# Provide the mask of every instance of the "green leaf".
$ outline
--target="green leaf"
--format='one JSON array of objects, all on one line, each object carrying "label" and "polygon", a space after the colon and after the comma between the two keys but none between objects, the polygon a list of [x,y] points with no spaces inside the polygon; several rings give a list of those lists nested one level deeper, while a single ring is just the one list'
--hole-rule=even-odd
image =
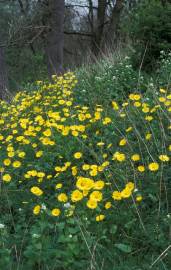
[{"label": "green leaf", "polygon": [[130,245],[123,244],[121,243],[117,243],[119,244],[115,244],[114,246],[125,253],[129,253],[133,250],[132,249]]},{"label": "green leaf", "polygon": [[115,234],[117,230],[117,225],[112,225],[110,229],[110,233],[113,234]]}]

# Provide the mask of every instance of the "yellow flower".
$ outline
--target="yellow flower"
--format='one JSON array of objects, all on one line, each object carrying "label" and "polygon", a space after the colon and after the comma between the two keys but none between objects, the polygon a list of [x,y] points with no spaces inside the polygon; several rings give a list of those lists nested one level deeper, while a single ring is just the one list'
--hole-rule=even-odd
[{"label": "yellow flower", "polygon": [[41,178],[45,176],[45,173],[43,172],[39,172],[36,174],[38,175],[36,176]]},{"label": "yellow flower", "polygon": [[150,111],[149,107],[145,106],[142,108],[142,110],[144,113],[148,113]]},{"label": "yellow flower", "polygon": [[165,89],[161,88],[160,89],[159,91],[162,93],[166,93],[167,91]]},{"label": "yellow flower", "polygon": [[131,195],[132,194],[130,189],[126,188],[122,190],[121,193],[121,197],[124,198],[129,198]]},{"label": "yellow flower", "polygon": [[60,193],[57,197],[58,201],[61,202],[67,202],[68,200],[68,198],[66,194],[64,193]]},{"label": "yellow flower", "polygon": [[94,189],[99,190],[103,189],[104,185],[104,181],[100,180],[95,182],[94,183]]},{"label": "yellow flower", "polygon": [[77,190],[74,190],[71,194],[71,198],[72,202],[77,202],[83,199],[83,195],[81,191]]},{"label": "yellow flower", "polygon": [[18,155],[18,157],[23,158],[25,157],[26,153],[24,152],[19,152]]},{"label": "yellow flower", "polygon": [[106,202],[105,205],[105,209],[107,209],[111,208],[112,205],[111,202]]},{"label": "yellow flower", "polygon": [[133,128],[132,127],[128,127],[126,130],[126,132],[128,132],[132,131]]},{"label": "yellow flower", "polygon": [[92,176],[96,176],[98,174],[97,169],[93,169],[95,170],[92,170],[88,173]]},{"label": "yellow flower", "polygon": [[130,100],[137,100],[135,101],[140,100],[141,96],[138,94],[130,94],[129,97]]},{"label": "yellow flower", "polygon": [[137,203],[138,202],[142,201],[142,199],[143,199],[141,195],[138,195],[136,198]]},{"label": "yellow flower", "polygon": [[56,183],[55,189],[59,189],[62,188],[62,183],[58,183],[57,185]]},{"label": "yellow flower", "polygon": [[55,217],[59,216],[61,212],[59,208],[54,208],[51,212],[52,216],[56,216]]},{"label": "yellow flower", "polygon": [[152,134],[148,133],[147,133],[145,137],[147,139],[145,140],[150,140],[152,136]]},{"label": "yellow flower", "polygon": [[168,148],[169,151],[171,151],[171,145],[169,145]]},{"label": "yellow flower", "polygon": [[166,98],[164,97],[159,97],[159,101],[161,102],[165,102],[166,100]]},{"label": "yellow flower", "polygon": [[104,142],[101,142],[97,143],[97,146],[104,146],[105,143]]},{"label": "yellow flower", "polygon": [[139,172],[144,172],[145,171],[145,167],[143,165],[139,165],[137,169],[138,169]]},{"label": "yellow flower", "polygon": [[93,200],[88,200],[87,202],[87,206],[88,208],[93,209],[97,208],[97,201]]},{"label": "yellow flower", "polygon": [[37,159],[38,158],[42,156],[43,155],[43,151],[37,151],[36,154]]},{"label": "yellow flower", "polygon": [[93,200],[97,202],[101,201],[103,197],[102,193],[99,191],[93,191],[90,195],[90,200]]},{"label": "yellow flower", "polygon": [[93,188],[94,186],[94,181],[92,179],[83,177],[79,177],[76,179],[78,179],[76,183],[77,188],[79,188],[81,190],[89,190]]},{"label": "yellow flower", "polygon": [[103,124],[104,125],[106,125],[112,122],[111,118],[107,117],[105,119],[104,117]]},{"label": "yellow flower", "polygon": [[126,161],[125,160],[126,158],[124,153],[116,152],[115,153],[113,156],[112,160],[116,160],[120,162]]},{"label": "yellow flower", "polygon": [[38,215],[40,213],[41,207],[40,205],[36,205],[33,209],[33,213],[36,215]]},{"label": "yellow flower", "polygon": [[75,176],[77,175],[78,169],[77,171],[77,166],[74,166],[70,169],[72,169],[72,175]]},{"label": "yellow flower", "polygon": [[150,171],[157,171],[159,168],[159,164],[155,162],[153,162],[149,164],[148,167]]},{"label": "yellow flower", "polygon": [[30,190],[33,194],[37,196],[41,196],[43,193],[43,192],[39,187],[35,186],[33,186]]},{"label": "yellow flower", "polygon": [[129,182],[126,184],[126,188],[130,190],[130,191],[134,190],[134,188],[135,186],[133,182]]},{"label": "yellow flower", "polygon": [[149,122],[153,120],[153,117],[149,115],[150,116],[146,116],[145,119],[145,120],[149,121]]},{"label": "yellow flower", "polygon": [[97,222],[102,221],[105,219],[105,215],[101,215],[103,214],[96,216],[96,220]]},{"label": "yellow flower", "polygon": [[80,152],[76,152],[74,155],[75,160],[76,159],[80,159],[82,157],[82,153]]},{"label": "yellow flower", "polygon": [[160,155],[159,158],[161,161],[166,162],[170,160],[169,156],[165,155]]},{"label": "yellow flower", "polygon": [[125,138],[123,139],[121,139],[119,143],[120,146],[122,146],[126,145],[127,141]]},{"label": "yellow flower", "polygon": [[85,163],[82,167],[83,171],[84,169],[85,171],[90,169],[90,165],[86,164]]},{"label": "yellow flower", "polygon": [[19,161],[14,161],[12,164],[13,167],[16,168],[20,167],[21,166],[21,162]]},{"label": "yellow flower", "polygon": [[44,136],[49,137],[52,135],[51,129],[48,129],[44,131],[43,134]]},{"label": "yellow flower", "polygon": [[0,167],[0,173],[4,172],[6,170],[2,167]]},{"label": "yellow flower", "polygon": [[131,159],[134,161],[139,161],[140,159],[140,155],[139,154],[135,154],[131,156]]},{"label": "yellow flower", "polygon": [[122,199],[121,192],[117,191],[114,191],[112,194],[112,198],[115,200],[121,200]]},{"label": "yellow flower", "polygon": [[10,182],[11,180],[11,176],[9,174],[5,174],[2,176],[2,180],[5,182]]},{"label": "yellow flower", "polygon": [[140,107],[141,106],[141,102],[134,102],[133,106],[134,105],[136,107]]},{"label": "yellow flower", "polygon": [[3,162],[3,163],[5,166],[9,166],[11,164],[11,160],[9,159],[5,159]]},{"label": "yellow flower", "polygon": [[134,94],[134,100],[136,100],[136,101],[141,99],[141,95],[139,94]]},{"label": "yellow flower", "polygon": [[119,108],[118,104],[114,101],[112,101],[112,106],[114,110],[119,110]]}]

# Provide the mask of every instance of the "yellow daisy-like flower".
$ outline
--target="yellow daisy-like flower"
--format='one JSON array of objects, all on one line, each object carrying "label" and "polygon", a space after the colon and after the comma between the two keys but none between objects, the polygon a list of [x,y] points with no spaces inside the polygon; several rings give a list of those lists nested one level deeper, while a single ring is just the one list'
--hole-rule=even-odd
[{"label": "yellow daisy-like flower", "polygon": [[84,177],[78,177],[78,179],[76,183],[77,188],[81,190],[89,190],[93,188],[94,186],[94,181],[92,179]]},{"label": "yellow daisy-like flower", "polygon": [[114,101],[112,101],[112,106],[114,110],[119,110],[119,108],[118,104]]},{"label": "yellow daisy-like flower", "polygon": [[133,130],[133,128],[132,127],[128,127],[126,130],[127,133]]},{"label": "yellow daisy-like flower", "polygon": [[30,190],[33,194],[37,196],[41,196],[43,193],[43,192],[39,187],[35,186],[33,186]]},{"label": "yellow daisy-like flower", "polygon": [[120,140],[119,145],[122,146],[126,145],[127,141],[124,137],[123,139]]},{"label": "yellow daisy-like flower", "polygon": [[143,199],[141,195],[138,195],[136,198],[137,203],[138,202],[142,201],[142,199]]},{"label": "yellow daisy-like flower", "polygon": [[93,200],[88,200],[87,202],[87,206],[88,208],[93,209],[97,208],[97,201]]},{"label": "yellow daisy-like flower", "polygon": [[121,192],[117,191],[114,191],[112,194],[112,198],[115,200],[121,200],[122,199]]},{"label": "yellow daisy-like flower", "polygon": [[55,189],[59,189],[62,188],[62,183],[58,183],[57,185],[56,183]]},{"label": "yellow daisy-like flower", "polygon": [[129,198],[130,197],[132,193],[130,189],[128,188],[126,188],[122,190],[121,193],[121,197],[124,198]]},{"label": "yellow daisy-like flower", "polygon": [[58,208],[54,208],[51,212],[52,216],[55,216],[56,217],[60,215],[61,214],[61,210]]},{"label": "yellow daisy-like flower", "polygon": [[153,120],[153,117],[149,115],[150,116],[146,116],[145,119],[145,120],[149,121],[149,122]]},{"label": "yellow daisy-like flower", "polygon": [[105,185],[104,181],[100,180],[95,182],[94,183],[94,189],[99,190],[103,189],[104,185]]},{"label": "yellow daisy-like flower", "polygon": [[96,220],[97,222],[102,221],[105,219],[105,215],[101,215],[103,214],[96,216]]},{"label": "yellow daisy-like flower", "polygon": [[107,117],[105,119],[104,117],[103,124],[104,125],[106,125],[112,122],[111,118]]},{"label": "yellow daisy-like flower", "polygon": [[135,186],[133,182],[129,182],[126,184],[126,188],[130,190],[130,191],[134,190],[134,188]]},{"label": "yellow daisy-like flower", "polygon": [[164,97],[159,97],[159,101],[161,102],[165,102],[166,100],[166,98]]},{"label": "yellow daisy-like flower", "polygon": [[120,162],[121,162],[125,161],[126,157],[124,153],[116,152],[115,153],[113,156],[112,160],[116,160]]},{"label": "yellow daisy-like flower", "polygon": [[64,203],[68,201],[68,198],[66,194],[64,193],[60,193],[57,197],[58,201],[60,202],[64,202]]},{"label": "yellow daisy-like flower", "polygon": [[110,209],[112,205],[111,202],[106,202],[105,205],[105,209]]},{"label": "yellow daisy-like flower", "polygon": [[90,200],[93,200],[98,202],[102,200],[103,198],[103,196],[101,192],[99,191],[93,191],[90,195]]},{"label": "yellow daisy-like flower", "polygon": [[83,193],[82,192],[78,190],[74,190],[71,194],[71,201],[73,202],[77,202],[83,199]]},{"label": "yellow daisy-like flower", "polygon": [[155,162],[153,162],[149,164],[148,167],[150,171],[157,171],[159,168],[159,164]]},{"label": "yellow daisy-like flower", "polygon": [[5,159],[3,162],[3,163],[5,166],[9,166],[11,164],[11,160],[9,159]]},{"label": "yellow daisy-like flower", "polygon": [[139,101],[135,102],[134,103],[133,105],[138,108],[139,107],[141,107],[141,102],[137,102]]},{"label": "yellow daisy-like flower", "polygon": [[13,167],[15,168],[19,168],[21,166],[21,162],[19,161],[14,161],[12,164]]},{"label": "yellow daisy-like flower", "polygon": [[131,159],[134,161],[139,161],[140,159],[140,155],[139,154],[135,154],[131,156]]},{"label": "yellow daisy-like flower", "polygon": [[37,159],[38,158],[42,156],[43,155],[43,151],[37,151],[36,154]]},{"label": "yellow daisy-like flower", "polygon": [[159,156],[159,159],[164,162],[168,162],[170,160],[169,156],[165,155],[163,155],[163,154]]},{"label": "yellow daisy-like flower", "polygon": [[48,129],[44,131],[43,134],[44,136],[49,137],[52,135],[51,129]]},{"label": "yellow daisy-like flower", "polygon": [[9,174],[5,174],[2,176],[2,180],[5,182],[10,182],[11,180],[11,176]]},{"label": "yellow daisy-like flower", "polygon": [[80,152],[76,152],[74,155],[75,160],[76,159],[80,159],[82,157],[82,153]]},{"label": "yellow daisy-like flower", "polygon": [[82,167],[82,169],[86,171],[90,169],[90,165],[86,164],[85,163]]},{"label": "yellow daisy-like flower", "polygon": [[137,168],[139,172],[144,172],[145,171],[145,167],[143,165],[139,165]]},{"label": "yellow daisy-like flower", "polygon": [[152,136],[152,134],[148,133],[147,133],[145,137],[146,140],[150,140]]},{"label": "yellow daisy-like flower", "polygon": [[33,209],[33,213],[36,215],[38,215],[40,213],[41,207],[40,205],[36,205]]}]

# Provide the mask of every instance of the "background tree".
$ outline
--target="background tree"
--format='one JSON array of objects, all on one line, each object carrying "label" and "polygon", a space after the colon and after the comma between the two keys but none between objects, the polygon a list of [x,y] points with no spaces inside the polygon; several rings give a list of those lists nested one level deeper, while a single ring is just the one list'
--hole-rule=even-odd
[{"label": "background tree", "polygon": [[8,95],[8,81],[7,70],[5,60],[4,50],[2,46],[0,46],[0,99],[7,99]]},{"label": "background tree", "polygon": [[65,5],[64,0],[49,0],[47,4],[47,15],[48,20],[47,25],[47,29],[45,37],[45,50],[47,62],[47,67],[49,76],[53,75],[54,74],[59,74],[63,72],[63,57],[64,35],[64,17]]}]

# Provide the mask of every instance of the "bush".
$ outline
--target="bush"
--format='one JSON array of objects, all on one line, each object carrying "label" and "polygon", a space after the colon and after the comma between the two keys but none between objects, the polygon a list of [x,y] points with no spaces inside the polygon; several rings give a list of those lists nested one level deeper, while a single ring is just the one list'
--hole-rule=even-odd
[{"label": "bush", "polygon": [[170,20],[171,14],[171,4],[167,2],[164,6],[161,1],[157,0],[153,0],[149,1],[144,0],[137,4],[137,5],[128,16],[127,20],[123,25],[123,31],[128,33],[133,41],[133,45],[135,49],[134,59],[135,65],[139,67],[143,61],[143,68],[148,71],[154,70],[156,65],[156,61],[160,56],[160,51],[164,51],[167,52],[171,50],[171,24]]},{"label": "bush", "polygon": [[77,75],[79,78],[78,84],[76,87],[76,94],[78,103],[86,104],[91,107],[94,106],[95,103],[100,104],[106,107],[111,103],[111,100],[117,98],[118,101],[123,101],[134,88],[135,91],[139,91],[141,85],[141,91],[145,92],[148,87],[149,78],[146,74],[137,72],[133,67],[131,58],[127,56],[111,56],[108,58],[102,60],[96,64],[88,66],[83,67],[77,71]]}]

